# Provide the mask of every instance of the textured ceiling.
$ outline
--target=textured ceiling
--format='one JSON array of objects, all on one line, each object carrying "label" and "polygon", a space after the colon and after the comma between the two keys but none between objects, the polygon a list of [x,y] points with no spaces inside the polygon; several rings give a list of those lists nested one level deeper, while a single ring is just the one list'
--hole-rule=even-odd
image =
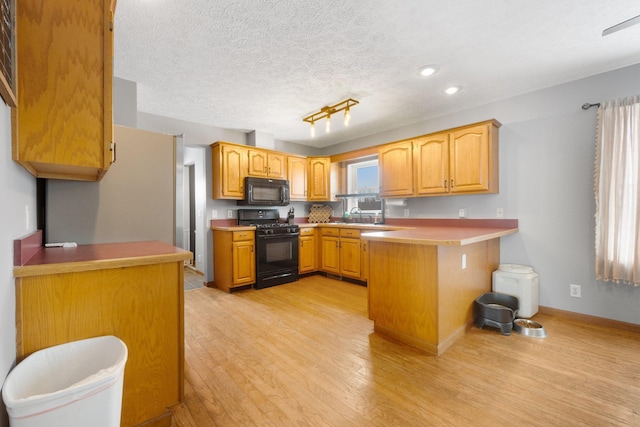
[{"label": "textured ceiling", "polygon": [[[229,129],[272,133],[275,139],[323,147],[498,100],[640,62],[640,24],[602,38],[602,30],[640,14],[639,0],[455,0],[451,1],[413,0],[327,0],[316,2],[298,0],[119,0],[116,9],[114,75],[138,83],[138,111]],[[340,118],[332,120],[332,132],[326,135],[322,124],[317,127],[315,139],[310,138],[309,126],[301,118],[351,96],[361,102],[353,108],[351,125],[344,129]],[[417,68],[436,63],[439,72],[428,78],[418,76]],[[454,84],[463,88],[453,96],[444,95],[443,90]]]}]

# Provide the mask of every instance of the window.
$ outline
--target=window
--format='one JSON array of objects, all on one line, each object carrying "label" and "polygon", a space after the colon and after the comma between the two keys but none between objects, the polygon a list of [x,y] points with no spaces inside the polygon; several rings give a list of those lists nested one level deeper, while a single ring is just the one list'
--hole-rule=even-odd
[{"label": "window", "polygon": [[620,100],[610,101],[599,107],[595,171],[596,229],[596,278],[600,280],[640,285],[640,96]]},{"label": "window", "polygon": [[[379,188],[378,159],[349,164],[347,168],[348,194],[364,194],[379,193]],[[380,212],[382,208],[380,199],[375,196],[367,195],[360,198],[351,198],[347,199],[347,209],[350,211],[357,207],[363,212],[370,213]]]}]

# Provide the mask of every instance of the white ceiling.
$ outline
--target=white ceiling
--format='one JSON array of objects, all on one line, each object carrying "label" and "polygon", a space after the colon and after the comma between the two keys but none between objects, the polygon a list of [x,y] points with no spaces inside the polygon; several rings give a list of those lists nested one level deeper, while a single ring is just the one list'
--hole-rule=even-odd
[{"label": "white ceiling", "polygon": [[[324,0],[320,2],[294,0],[119,0],[116,8],[114,76],[137,82],[138,111],[229,129],[272,133],[275,139],[323,147],[584,77],[640,62],[640,24],[604,37],[600,34],[606,28],[640,14],[639,0],[452,0]],[[332,132],[325,135],[323,123],[317,126],[315,139],[310,138],[309,126],[301,118],[352,96],[361,103],[352,108],[351,126],[343,128],[340,116],[332,121]],[[440,70],[428,79],[417,75],[419,66],[436,63]],[[443,93],[444,88],[459,84],[463,89],[453,97]]]}]

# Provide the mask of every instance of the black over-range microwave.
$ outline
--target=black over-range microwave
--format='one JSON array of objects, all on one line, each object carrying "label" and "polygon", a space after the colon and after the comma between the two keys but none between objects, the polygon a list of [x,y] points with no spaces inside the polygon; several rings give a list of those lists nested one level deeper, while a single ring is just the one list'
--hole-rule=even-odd
[{"label": "black over-range microwave", "polygon": [[290,204],[290,188],[288,180],[284,180],[250,177],[245,177],[244,186],[244,200],[240,200],[236,203],[239,205],[274,206],[285,206]]}]

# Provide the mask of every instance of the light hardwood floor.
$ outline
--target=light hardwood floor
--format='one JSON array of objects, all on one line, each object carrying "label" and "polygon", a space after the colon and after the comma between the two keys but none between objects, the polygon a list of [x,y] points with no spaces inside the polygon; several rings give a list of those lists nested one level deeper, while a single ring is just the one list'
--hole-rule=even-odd
[{"label": "light hardwood floor", "polygon": [[208,287],[185,292],[185,401],[174,409],[176,426],[494,426],[640,426],[640,335],[540,313],[534,318],[547,329],[548,337],[543,339],[530,338],[515,334],[503,337],[495,330],[473,328],[439,358],[386,339],[373,332],[372,322],[367,318],[366,287],[317,276],[312,276],[294,283],[256,291],[250,290],[229,294]]}]

